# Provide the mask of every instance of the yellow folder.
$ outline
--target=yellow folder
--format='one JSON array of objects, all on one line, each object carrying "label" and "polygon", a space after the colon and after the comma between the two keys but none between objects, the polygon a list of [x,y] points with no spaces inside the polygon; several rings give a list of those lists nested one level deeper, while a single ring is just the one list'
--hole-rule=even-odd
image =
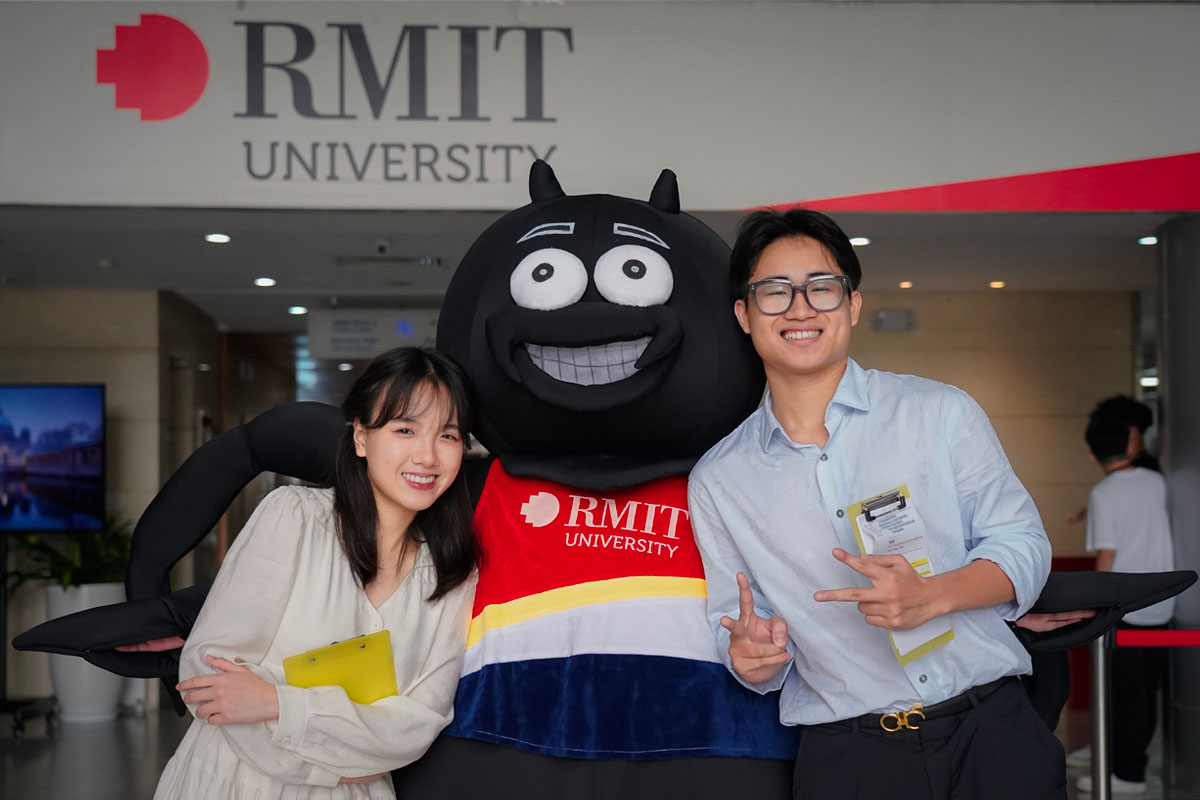
[{"label": "yellow folder", "polygon": [[343,641],[288,657],[283,660],[285,678],[288,684],[302,688],[335,685],[343,687],[352,702],[367,704],[398,693],[389,630],[385,630]]}]

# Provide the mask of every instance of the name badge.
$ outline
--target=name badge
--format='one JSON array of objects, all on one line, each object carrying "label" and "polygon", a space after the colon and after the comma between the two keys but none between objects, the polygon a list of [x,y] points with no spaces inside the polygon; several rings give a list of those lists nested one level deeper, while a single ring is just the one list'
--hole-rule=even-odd
[{"label": "name badge", "polygon": [[[861,553],[876,555],[899,555],[906,558],[919,575],[926,577],[936,574],[934,565],[929,556],[925,526],[914,504],[908,487],[904,485],[849,506],[846,510]],[[940,616],[927,621],[912,629],[900,631],[888,631],[898,661],[902,666],[954,639],[954,632],[948,616]]]}]

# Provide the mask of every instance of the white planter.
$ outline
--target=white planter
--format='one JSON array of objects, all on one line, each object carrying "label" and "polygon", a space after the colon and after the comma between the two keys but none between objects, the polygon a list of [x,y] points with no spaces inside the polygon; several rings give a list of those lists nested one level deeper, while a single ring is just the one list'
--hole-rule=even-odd
[{"label": "white planter", "polygon": [[[60,718],[65,722],[98,722],[116,718],[125,679],[94,666],[79,657],[59,655],[49,655],[52,684],[60,707]],[[90,608],[121,602],[125,600],[123,583],[101,583],[63,588],[56,585],[45,587],[48,618],[53,619]]]}]

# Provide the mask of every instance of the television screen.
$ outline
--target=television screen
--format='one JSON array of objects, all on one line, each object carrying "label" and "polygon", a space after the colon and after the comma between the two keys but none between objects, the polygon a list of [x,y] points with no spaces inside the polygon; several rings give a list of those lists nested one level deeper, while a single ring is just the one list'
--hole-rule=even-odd
[{"label": "television screen", "polygon": [[104,418],[104,385],[26,385],[0,384],[0,533],[43,531],[80,531],[101,529],[104,521]]}]

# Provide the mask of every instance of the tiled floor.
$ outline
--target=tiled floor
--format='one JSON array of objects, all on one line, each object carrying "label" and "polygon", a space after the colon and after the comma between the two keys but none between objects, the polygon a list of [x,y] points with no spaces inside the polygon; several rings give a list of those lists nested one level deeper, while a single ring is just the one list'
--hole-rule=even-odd
[{"label": "tiled floor", "polygon": [[14,740],[10,717],[0,718],[0,784],[3,798],[15,800],[150,800],[160,773],[182,736],[188,721],[169,711],[123,717],[111,722],[85,723],[61,723],[54,738],[47,736],[45,720],[39,719],[28,722],[24,736]]},{"label": "tiled floor", "polygon": [[[49,737],[43,720],[30,721],[23,738],[13,739],[10,717],[0,717],[0,799],[9,800],[148,800],[152,795],[158,776],[186,728],[187,721],[166,710],[141,716],[131,715],[112,722],[63,724],[55,737]],[[1182,792],[1162,787],[1160,745],[1158,738],[1151,746],[1149,789],[1143,800],[1200,800],[1200,792]],[[1070,751],[1087,743],[1090,734],[1088,712],[1066,710],[1056,733]],[[1087,769],[1070,769],[1069,800],[1086,800],[1091,796],[1077,792],[1072,784],[1077,776],[1086,773]],[[1130,795],[1114,795],[1115,800],[1127,800]]]}]

